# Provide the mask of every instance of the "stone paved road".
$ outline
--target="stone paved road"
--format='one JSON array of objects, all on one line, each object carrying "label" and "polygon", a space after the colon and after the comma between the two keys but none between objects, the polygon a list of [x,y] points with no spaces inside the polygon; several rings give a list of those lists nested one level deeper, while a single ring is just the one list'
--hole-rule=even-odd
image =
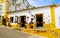
[{"label": "stone paved road", "polygon": [[17,30],[11,29],[9,29],[5,27],[0,27],[0,38],[46,38],[44,37],[39,36],[28,34],[24,33]]}]

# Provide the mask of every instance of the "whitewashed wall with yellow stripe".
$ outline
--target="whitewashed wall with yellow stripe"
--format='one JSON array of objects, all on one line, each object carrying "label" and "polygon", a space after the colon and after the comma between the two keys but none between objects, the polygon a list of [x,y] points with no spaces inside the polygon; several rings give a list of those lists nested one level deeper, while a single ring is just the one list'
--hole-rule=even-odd
[{"label": "whitewashed wall with yellow stripe", "polygon": [[[44,20],[45,24],[47,24],[51,23],[50,12],[50,7],[42,7],[44,8],[40,8],[28,10],[19,12],[9,13],[9,17],[14,17],[14,22],[15,20],[15,16],[19,16],[17,17],[25,15],[27,16],[25,17],[29,16],[28,20],[26,17],[27,24],[28,23],[29,23],[31,19],[31,15],[32,14],[35,16],[37,14],[43,14],[43,22]],[[30,13],[29,15],[29,10],[30,12],[31,14]],[[36,20],[33,21],[36,22]]]}]

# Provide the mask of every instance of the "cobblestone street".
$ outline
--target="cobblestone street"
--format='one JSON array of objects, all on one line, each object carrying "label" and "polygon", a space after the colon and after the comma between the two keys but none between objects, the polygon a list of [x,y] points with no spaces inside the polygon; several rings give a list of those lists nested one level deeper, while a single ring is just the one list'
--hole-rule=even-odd
[{"label": "cobblestone street", "polygon": [[4,27],[0,27],[0,38],[45,38],[45,37],[33,35],[24,33],[17,30],[11,29],[8,28],[3,26]]}]

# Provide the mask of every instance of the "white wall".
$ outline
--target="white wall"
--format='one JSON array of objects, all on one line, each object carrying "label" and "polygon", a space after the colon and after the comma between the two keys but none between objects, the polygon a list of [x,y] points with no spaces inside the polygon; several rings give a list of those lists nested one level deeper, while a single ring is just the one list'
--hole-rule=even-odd
[{"label": "white wall", "polygon": [[60,6],[56,6],[58,7],[55,7],[55,14],[56,26],[58,28],[60,28],[60,18],[59,20],[60,14]]},{"label": "white wall", "polygon": [[[31,14],[29,14],[29,11],[34,15],[37,14],[43,14],[43,21],[47,24],[51,23],[50,14],[50,7],[44,7],[46,8],[41,8],[29,10],[24,11],[12,13],[9,13],[9,17],[13,17],[12,16],[14,17],[16,15],[18,16],[25,15],[30,17],[27,19],[28,24],[30,22],[31,18]],[[32,18],[33,18],[33,17],[32,16]],[[35,20],[34,21],[35,23]]]},{"label": "white wall", "polygon": [[3,5],[1,6],[0,15],[4,16],[5,8],[5,3],[1,3],[0,5]]}]

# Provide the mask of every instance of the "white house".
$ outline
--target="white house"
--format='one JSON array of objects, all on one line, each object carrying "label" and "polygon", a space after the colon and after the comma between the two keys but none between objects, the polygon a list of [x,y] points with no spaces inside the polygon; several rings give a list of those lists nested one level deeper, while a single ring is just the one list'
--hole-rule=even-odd
[{"label": "white house", "polygon": [[[54,5],[42,6],[42,7],[35,7],[29,4],[29,2],[27,0],[8,0],[8,4],[10,5],[8,7],[10,8],[8,9],[9,11],[8,11],[8,17],[10,21],[9,21],[10,23],[19,23],[19,22],[23,22],[23,20],[25,20],[26,19],[27,24],[29,24],[31,22],[31,19],[33,19],[34,24],[36,24],[37,25],[37,23],[40,23],[40,25],[37,26],[41,26],[44,27],[44,25],[48,25],[49,26],[51,24],[52,26],[55,26],[56,28],[60,28],[60,15],[59,15],[60,13],[59,12],[60,12],[59,10],[60,9],[60,5],[56,5],[55,7]],[[5,3],[0,4],[0,6],[2,6],[2,8],[3,10],[0,11],[0,15],[2,15],[3,16],[4,14],[3,13],[4,13],[4,9],[6,8],[4,7]],[[4,5],[3,4],[4,4]],[[41,25],[42,24],[42,25]]]}]

